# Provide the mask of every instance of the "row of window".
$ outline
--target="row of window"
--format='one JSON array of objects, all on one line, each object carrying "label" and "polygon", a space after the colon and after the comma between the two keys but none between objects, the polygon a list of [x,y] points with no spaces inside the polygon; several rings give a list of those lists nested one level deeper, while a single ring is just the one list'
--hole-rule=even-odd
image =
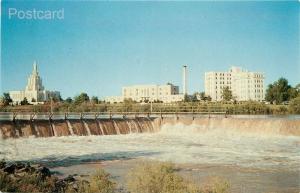
[{"label": "row of window", "polygon": [[[126,96],[137,96],[139,95],[138,91],[137,93],[136,91],[135,95],[132,94],[134,93],[129,93],[129,95],[126,93],[123,94]],[[168,92],[164,93],[160,92],[157,94],[161,95],[170,95],[172,94]],[[152,93],[152,97],[153,96],[157,95],[154,93]],[[149,95],[149,93],[145,93],[145,95]],[[144,94],[142,93],[141,93],[142,96]]]},{"label": "row of window", "polygon": [[227,75],[228,77],[228,75],[231,76],[230,72],[229,74],[227,73],[215,73],[215,76],[219,76],[217,75],[222,76],[223,76]]}]

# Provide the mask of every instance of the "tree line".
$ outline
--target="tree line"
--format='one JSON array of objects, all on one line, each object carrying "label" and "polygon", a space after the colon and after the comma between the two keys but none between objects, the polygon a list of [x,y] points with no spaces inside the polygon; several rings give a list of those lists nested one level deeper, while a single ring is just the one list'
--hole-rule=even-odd
[{"label": "tree line", "polygon": [[[280,79],[267,86],[265,97],[265,100],[271,104],[277,105],[280,104],[285,105],[289,104],[289,111],[293,113],[300,113],[300,83],[293,87],[289,84],[287,79],[281,77]],[[59,109],[63,106],[63,110],[78,110],[87,111],[93,106],[99,104],[108,104],[107,102],[99,100],[96,96],[89,97],[87,93],[83,92],[73,97],[74,98],[68,97],[64,100],[60,97],[53,97],[52,100],[55,106],[60,106]],[[199,93],[197,92],[193,94],[185,96],[183,101],[177,103],[180,104],[183,102],[198,103],[196,102],[203,101],[209,103],[212,99],[203,92]],[[228,86],[223,88],[222,97],[224,102],[229,103],[236,104],[237,102]],[[0,106],[8,106],[13,103],[8,93],[4,93],[0,98]],[[125,99],[122,104],[128,109],[134,104],[139,102],[134,101],[131,99]],[[25,98],[19,105],[27,105],[29,104],[28,100]],[[45,106],[49,105],[51,101],[45,101]],[[155,101],[152,103],[161,103],[161,101]],[[143,101],[144,103],[148,103],[150,101]],[[281,109],[285,111],[287,110]]]}]

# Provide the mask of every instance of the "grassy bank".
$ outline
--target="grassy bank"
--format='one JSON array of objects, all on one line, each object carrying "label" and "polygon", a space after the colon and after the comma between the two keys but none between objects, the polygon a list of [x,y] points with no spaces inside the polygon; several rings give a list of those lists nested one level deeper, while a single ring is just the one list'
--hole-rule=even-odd
[{"label": "grassy bank", "polygon": [[87,180],[70,176],[64,179],[59,179],[51,174],[50,170],[41,166],[31,166],[28,164],[16,163],[18,164],[6,164],[5,162],[1,162],[0,167],[0,191],[7,192],[48,192],[71,193],[92,193],[96,192],[101,193],[115,193],[119,192],[136,193],[219,193],[225,193],[230,192],[230,187],[229,183],[222,179],[218,178],[210,178],[205,184],[200,185],[200,182],[193,182],[186,179],[177,173],[177,169],[174,164],[162,162],[142,162],[139,164],[129,172],[126,178],[126,190],[121,190],[117,188],[118,186],[113,180],[110,174],[106,173],[103,169],[100,169],[89,177]]}]

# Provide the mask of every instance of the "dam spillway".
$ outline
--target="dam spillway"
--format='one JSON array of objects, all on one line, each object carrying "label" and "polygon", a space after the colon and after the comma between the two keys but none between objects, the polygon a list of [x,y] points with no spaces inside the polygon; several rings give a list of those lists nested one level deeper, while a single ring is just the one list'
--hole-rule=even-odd
[{"label": "dam spillway", "polygon": [[[47,120],[38,119],[28,120],[16,120],[12,121],[8,120],[0,121],[0,137],[3,139],[11,138],[28,137],[32,136],[37,137],[49,137],[72,136],[106,135],[118,135],[134,133],[152,133],[160,131],[162,126],[169,125],[175,128],[179,126],[192,126],[195,132],[201,133],[210,131],[229,132],[233,132],[241,134],[246,133],[261,135],[277,135],[300,136],[300,119],[270,118],[237,118],[231,117],[227,118],[223,117],[200,117],[196,118],[186,117],[171,117],[159,118],[140,117],[136,118],[123,118],[101,119],[69,119]],[[187,132],[183,128],[178,132]],[[176,132],[174,131],[170,130],[170,132]]]},{"label": "dam spillway", "polygon": [[156,122],[154,119],[146,118],[136,118],[134,119],[85,119],[53,120],[26,120],[4,121],[0,121],[0,137],[4,139],[8,138],[31,137],[29,136],[40,137],[49,137],[72,136],[78,136],[101,135],[116,135],[133,133],[156,132],[155,127]]}]

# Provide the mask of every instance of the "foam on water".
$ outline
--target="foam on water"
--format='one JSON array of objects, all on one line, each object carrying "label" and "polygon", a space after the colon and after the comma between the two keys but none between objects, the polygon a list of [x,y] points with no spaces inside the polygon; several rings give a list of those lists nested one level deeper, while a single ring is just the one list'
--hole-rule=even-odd
[{"label": "foam on water", "polygon": [[241,133],[234,131],[225,131],[222,129],[206,129],[196,125],[187,126],[182,124],[171,125],[165,124],[158,133],[136,133],[125,135],[83,136],[71,136],[44,138],[24,138],[0,140],[0,158],[10,161],[31,161],[53,163],[54,165],[67,164],[73,162],[79,162],[99,160],[131,159],[140,157],[164,161],[170,161],[178,163],[209,164],[235,165],[254,168],[299,170],[300,166],[300,136],[289,136],[273,135],[275,136]]}]

